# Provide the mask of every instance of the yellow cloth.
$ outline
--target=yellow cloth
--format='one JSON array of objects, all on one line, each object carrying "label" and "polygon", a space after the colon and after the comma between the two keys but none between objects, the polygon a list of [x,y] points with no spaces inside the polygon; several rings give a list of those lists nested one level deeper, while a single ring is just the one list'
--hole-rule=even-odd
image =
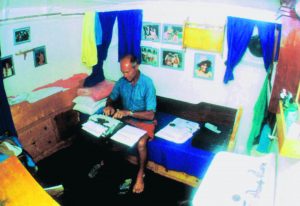
[{"label": "yellow cloth", "polygon": [[83,22],[82,39],[82,52],[81,57],[82,63],[86,64],[86,66],[91,67],[97,64],[98,62],[97,54],[97,50],[95,34],[95,12],[86,12],[84,16]]},{"label": "yellow cloth", "polygon": [[195,26],[187,24],[186,23],[184,30],[183,43],[183,47],[185,47],[203,50],[215,52],[221,52],[223,48],[224,31],[223,27],[207,28],[199,26]]},{"label": "yellow cloth", "polygon": [[26,169],[16,156],[11,156],[3,162],[0,162],[0,205],[11,206],[60,206],[36,181]]}]

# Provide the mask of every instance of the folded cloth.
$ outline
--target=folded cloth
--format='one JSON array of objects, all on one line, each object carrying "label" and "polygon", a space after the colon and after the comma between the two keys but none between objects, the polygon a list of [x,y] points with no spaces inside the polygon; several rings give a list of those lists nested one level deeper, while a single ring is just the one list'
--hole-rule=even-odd
[{"label": "folded cloth", "polygon": [[77,95],[80,96],[90,96],[96,101],[100,100],[109,96],[114,86],[114,82],[108,81],[109,80],[105,80],[101,82],[92,87],[81,88],[77,90]]},{"label": "folded cloth", "polygon": [[17,156],[21,154],[22,152],[22,148],[21,148],[17,146],[12,142],[8,140],[1,142],[0,145],[0,153],[10,156]]}]

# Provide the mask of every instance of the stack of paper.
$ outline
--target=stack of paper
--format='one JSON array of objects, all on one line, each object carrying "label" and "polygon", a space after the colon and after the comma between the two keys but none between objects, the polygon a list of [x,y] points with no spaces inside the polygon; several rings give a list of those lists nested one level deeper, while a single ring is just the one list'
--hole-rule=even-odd
[{"label": "stack of paper", "polygon": [[146,134],[146,131],[129,125],[126,125],[126,126],[116,132],[111,138],[111,139],[126,145],[130,146],[130,147],[134,145],[142,136]]},{"label": "stack of paper", "polygon": [[78,96],[72,101],[76,104],[75,105],[73,108],[73,110],[75,110],[85,114],[91,115],[95,113],[96,111],[105,106],[107,98],[97,101],[95,101],[92,97],[88,96]]},{"label": "stack of paper", "polygon": [[82,129],[88,132],[97,137],[99,137],[105,132],[108,130],[108,127],[105,127],[102,125],[92,121],[88,121],[82,125]]},{"label": "stack of paper", "polygon": [[179,118],[177,118],[174,120],[165,127],[158,131],[155,135],[158,137],[177,143],[183,143],[192,137],[193,133],[199,129],[200,128],[198,123],[183,119]]}]

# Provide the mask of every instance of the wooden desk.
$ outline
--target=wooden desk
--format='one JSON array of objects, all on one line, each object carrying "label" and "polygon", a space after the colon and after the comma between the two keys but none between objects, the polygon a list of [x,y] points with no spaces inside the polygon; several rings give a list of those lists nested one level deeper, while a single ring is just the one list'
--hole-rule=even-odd
[{"label": "wooden desk", "polygon": [[19,139],[23,146],[33,158],[36,162],[69,145],[71,141],[71,136],[74,135],[74,129],[79,121],[78,113],[72,110],[73,104],[72,100],[77,96],[77,91],[79,84],[75,87],[62,92],[60,92],[33,103],[24,102],[11,106],[12,117],[18,134]]}]

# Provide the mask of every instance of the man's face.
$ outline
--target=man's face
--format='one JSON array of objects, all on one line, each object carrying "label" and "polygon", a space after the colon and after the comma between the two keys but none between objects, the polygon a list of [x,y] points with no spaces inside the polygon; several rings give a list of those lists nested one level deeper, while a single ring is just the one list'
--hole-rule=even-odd
[{"label": "man's face", "polygon": [[124,77],[130,82],[132,82],[134,79],[137,73],[137,68],[136,68],[137,66],[132,67],[132,65],[129,59],[126,59],[120,62],[121,72],[122,72]]}]

